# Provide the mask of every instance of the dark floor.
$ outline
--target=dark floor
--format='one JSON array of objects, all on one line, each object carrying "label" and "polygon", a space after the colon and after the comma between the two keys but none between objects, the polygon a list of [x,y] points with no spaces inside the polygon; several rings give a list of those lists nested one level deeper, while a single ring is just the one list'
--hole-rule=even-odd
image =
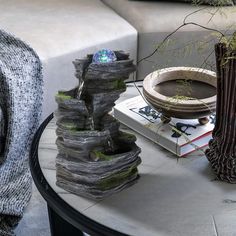
[{"label": "dark floor", "polygon": [[27,208],[25,212],[24,216],[15,230],[16,236],[50,236],[49,222],[48,219],[47,208],[46,203],[37,190],[34,184],[33,185],[33,191],[31,199]]}]

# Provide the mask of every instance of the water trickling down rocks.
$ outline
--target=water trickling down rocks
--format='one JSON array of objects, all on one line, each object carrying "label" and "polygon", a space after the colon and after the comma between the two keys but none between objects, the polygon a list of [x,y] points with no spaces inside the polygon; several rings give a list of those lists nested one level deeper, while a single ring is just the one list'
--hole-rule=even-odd
[{"label": "water trickling down rocks", "polygon": [[129,59],[129,55],[121,51],[115,51],[117,61],[109,63],[92,63],[92,54],[83,59],[76,59],[73,63],[76,70],[75,76],[79,79],[79,85],[75,88],[69,91],[59,91],[56,97],[58,108],[55,114],[57,118],[57,128],[56,133],[58,137],[56,142],[58,149],[58,153],[56,161],[57,185],[73,193],[83,196],[95,199],[100,199],[110,195],[130,186],[136,182],[138,178],[138,172],[137,167],[141,162],[139,155],[141,149],[135,144],[136,136],[119,130],[119,122],[109,114],[115,104],[114,102],[119,98],[120,94],[126,90],[126,86],[124,82],[135,69],[133,61]]}]

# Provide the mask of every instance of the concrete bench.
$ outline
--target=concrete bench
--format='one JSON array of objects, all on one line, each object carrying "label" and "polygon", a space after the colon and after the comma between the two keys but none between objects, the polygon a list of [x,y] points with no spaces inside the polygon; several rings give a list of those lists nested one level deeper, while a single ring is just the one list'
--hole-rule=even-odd
[{"label": "concrete bench", "polygon": [[[43,118],[55,110],[56,106],[54,99],[55,95],[59,89],[69,89],[76,85],[77,82],[74,76],[74,70],[72,62],[75,58],[83,57],[88,53],[92,53],[102,48],[109,48],[113,50],[121,49],[129,52],[134,60],[139,60],[153,52],[159,43],[170,33],[182,24],[184,17],[188,14],[200,8],[190,4],[171,2],[147,1],[113,0],[54,0],[50,1],[44,0],[39,1],[21,0],[13,0],[11,1],[2,1],[0,11],[0,24],[1,28],[19,37],[32,46],[39,55],[43,63],[44,85],[44,95]],[[201,64],[212,51],[210,58],[214,62],[214,41],[210,41],[212,32],[192,25],[188,25],[177,32],[169,43],[170,48],[175,50],[166,50],[139,64],[137,79],[141,80],[150,72],[157,69],[170,66],[188,66],[205,67]],[[192,21],[206,26],[210,28],[215,28],[223,31],[228,30],[231,26],[231,33],[236,22],[236,14],[235,7],[225,7],[221,10],[211,7],[207,7],[202,11],[189,17],[187,21]],[[210,42],[199,52],[198,47],[201,43],[208,41]],[[210,15],[215,12],[216,13],[209,23]],[[187,49],[183,46],[191,44]],[[208,65],[207,69],[215,69]]]},{"label": "concrete bench", "polygon": [[70,89],[78,83],[74,75],[74,68],[71,62],[76,58],[84,57],[88,53],[92,53],[102,48],[108,48],[115,50],[121,49],[130,53],[132,58],[136,61],[137,41],[137,31],[125,20],[104,4],[99,0],[42,0],[38,1],[24,0],[1,1],[0,16],[0,27],[6,31],[11,33],[20,38],[33,47],[41,59],[43,64],[44,86],[44,95],[43,118],[55,110],[56,106],[54,99],[55,95],[59,89]]},{"label": "concrete bench", "polygon": [[[187,22],[194,22],[205,26],[211,28],[217,29],[229,33],[236,29],[236,7],[229,6],[227,7],[217,8],[209,6],[195,6],[191,4],[169,1],[145,1],[123,0],[103,0],[103,2],[113,9],[121,16],[128,21],[131,25],[135,27],[138,32],[138,60],[139,60],[152,53],[153,51],[164,38],[182,24],[185,17],[189,14],[200,9],[205,9],[190,16],[187,20]],[[210,61],[214,63],[214,32],[193,25],[189,25],[182,28],[170,38],[172,39],[169,43],[169,47],[161,53],[150,58],[146,61],[141,63],[138,68],[138,79],[142,80],[146,75],[156,69],[172,66],[188,66],[205,67],[208,69],[215,69],[208,65],[203,65],[204,60],[211,54]],[[209,41],[208,45],[203,43]],[[167,50],[169,49],[177,49],[175,50]]]}]

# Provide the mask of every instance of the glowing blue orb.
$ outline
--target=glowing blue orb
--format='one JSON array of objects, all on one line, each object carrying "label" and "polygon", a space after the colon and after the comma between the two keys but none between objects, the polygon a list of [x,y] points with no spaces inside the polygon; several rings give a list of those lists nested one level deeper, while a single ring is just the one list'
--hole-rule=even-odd
[{"label": "glowing blue orb", "polygon": [[93,55],[93,59],[92,62],[97,63],[108,63],[113,62],[117,60],[117,58],[115,54],[112,50],[107,49],[103,49],[101,50],[100,50]]}]

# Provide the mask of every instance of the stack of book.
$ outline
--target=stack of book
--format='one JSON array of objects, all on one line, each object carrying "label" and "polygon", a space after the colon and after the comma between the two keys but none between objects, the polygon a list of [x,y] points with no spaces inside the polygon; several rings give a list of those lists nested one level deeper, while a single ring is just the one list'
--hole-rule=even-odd
[{"label": "stack of book", "polygon": [[200,148],[207,146],[209,141],[212,137],[212,131],[214,127],[215,120],[215,116],[214,114],[210,116],[210,121],[205,125],[200,125],[197,119],[187,120],[182,119],[172,118],[170,123],[164,124],[161,120],[161,114],[156,111],[149,106],[144,100],[141,95],[136,97],[126,100],[118,104],[114,108],[114,115],[120,122],[124,124],[156,143],[180,157],[183,157],[192,152]]}]

